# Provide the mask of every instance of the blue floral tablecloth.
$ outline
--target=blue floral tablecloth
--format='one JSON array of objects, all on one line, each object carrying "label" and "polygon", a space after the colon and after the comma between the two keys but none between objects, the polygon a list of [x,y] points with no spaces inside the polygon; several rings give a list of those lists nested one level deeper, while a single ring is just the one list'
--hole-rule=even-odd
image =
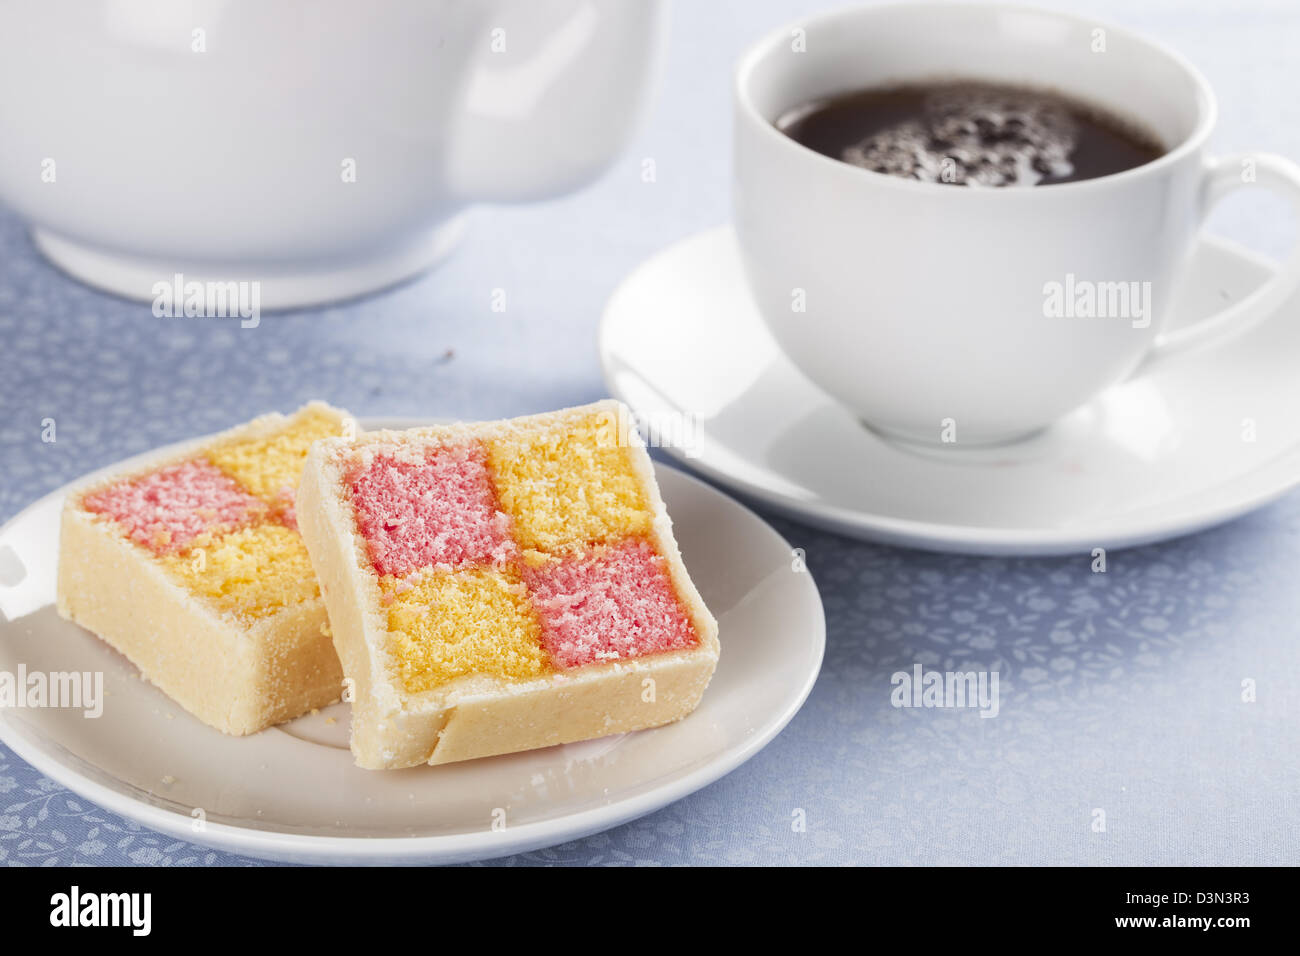
[{"label": "blue floral tablecloth", "polygon": [[[1193,538],[1111,555],[1107,574],[1092,574],[1089,557],[1013,560],[931,555],[863,544],[776,519],[773,523],[806,557],[826,602],[828,645],[823,672],[806,706],[774,744],[733,774],[667,809],[604,834],[510,859],[512,864],[1031,863],[1299,863],[1300,762],[1295,759],[1300,710],[1300,494],[1250,516]],[[728,67],[740,49],[770,27],[822,5],[794,0],[678,4],[656,108],[627,156],[601,182],[574,198],[522,208],[479,211],[463,248],[439,272],[391,292],[343,307],[264,318],[255,330],[224,319],[157,319],[148,308],[92,292],[60,275],[36,254],[18,220],[0,212],[0,518],[88,470],[144,450],[320,396],[360,415],[502,417],[587,401],[603,395],[593,336],[603,303],[620,278],[654,250],[729,217]],[[1219,91],[1223,118],[1217,143],[1223,149],[1264,148],[1300,156],[1300,101],[1293,96],[1300,13],[1288,0],[1119,3],[1091,3],[1097,14],[1164,39],[1198,62]],[[210,865],[248,862],[144,830],[56,786],[0,745],[0,864]],[[932,669],[998,669],[1000,716],[986,721],[973,711],[892,708],[890,674],[919,664]],[[1218,229],[1274,254],[1286,248],[1287,225],[1266,200],[1251,198],[1215,216]],[[57,420],[57,443],[40,441],[45,418]],[[508,289],[508,310],[491,309],[496,288]],[[640,177],[644,158],[655,159],[655,183]],[[794,810],[803,810],[806,829],[791,827]],[[1254,681],[1254,701],[1243,701],[1244,680]]]}]

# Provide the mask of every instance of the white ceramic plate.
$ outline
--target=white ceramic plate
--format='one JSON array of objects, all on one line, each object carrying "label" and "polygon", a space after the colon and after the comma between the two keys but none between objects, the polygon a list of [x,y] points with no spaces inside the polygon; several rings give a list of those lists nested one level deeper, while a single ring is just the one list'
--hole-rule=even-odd
[{"label": "white ceramic plate", "polygon": [[[746,289],[733,232],[725,226],[682,241],[641,265],[615,290],[602,319],[600,351],[607,384],[650,430],[668,435],[667,451],[718,482],[808,523],[860,538],[933,550],[994,554],[1060,554],[1136,545],[1191,532],[1243,514],[1300,484],[1300,306],[1295,301],[1253,331],[1220,350],[1188,356],[1118,386],[1031,440],[997,449],[922,450],[883,440],[808,381],[785,359],[763,325]],[[1253,290],[1271,271],[1269,262],[1221,242],[1202,241],[1174,306],[1171,328],[1195,321]]]},{"label": "white ceramic plate", "polygon": [[[248,738],[231,738],[203,725],[138,676],[134,666],[88,632],[60,619],[54,609],[59,513],[66,488],[39,500],[0,529],[0,671],[103,671],[106,694],[102,717],[89,720],[74,710],[0,709],[0,739],[42,773],[101,806],[166,834],[242,854],[284,861],[356,863],[445,863],[496,857],[571,840],[645,815],[724,776],[770,742],[800,708],[817,677],[824,650],[825,624],[820,599],[810,574],[793,571],[790,547],[756,515],[703,483],[666,466],[656,469],[686,563],[720,626],[722,654],[715,676],[696,713],[668,727],[542,750],[437,767],[380,772],[357,769],[347,748],[348,708],[341,704]],[[420,422],[370,421],[368,427],[407,427]],[[497,808],[504,810],[505,829],[491,828]],[[203,830],[196,830],[196,808],[203,810]]]}]

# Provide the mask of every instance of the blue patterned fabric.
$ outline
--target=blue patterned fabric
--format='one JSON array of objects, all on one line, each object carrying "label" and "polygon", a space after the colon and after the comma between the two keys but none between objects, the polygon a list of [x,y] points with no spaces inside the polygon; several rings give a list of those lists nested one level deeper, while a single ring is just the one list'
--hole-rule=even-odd
[{"label": "blue patterned fabric", "polygon": [[[511,864],[1044,863],[1178,864],[1300,862],[1295,826],[1300,778],[1295,746],[1300,706],[1300,497],[1294,495],[1249,517],[1192,538],[1111,555],[1107,574],[1092,574],[1089,558],[998,560],[930,555],[863,544],[779,520],[772,522],[806,557],[826,601],[828,644],[823,673],[806,706],[776,742],[732,775],[656,814],[600,835],[507,860]],[[225,319],[156,319],[147,307],[92,292],[60,275],[36,254],[18,220],[0,210],[0,516],[7,520],[40,495],[94,468],[147,449],[320,397],[363,415],[497,417],[593,400],[603,394],[593,336],[603,303],[622,276],[663,245],[729,218],[728,66],[742,47],[774,25],[822,5],[794,0],[677,4],[670,53],[654,114],[623,161],[592,189],[560,202],[477,213],[465,246],[439,272],[386,294],[341,307],[265,318],[255,330]],[[1162,38],[1199,63],[1221,95],[1220,149],[1266,148],[1300,157],[1300,103],[1291,93],[1300,17],[1290,0],[1108,2],[1090,4],[1097,14]],[[151,833],[53,784],[0,745],[0,864],[215,865],[251,862]],[[889,675],[919,663],[930,669],[999,669],[1001,714],[891,707]],[[1218,229],[1274,254],[1285,249],[1285,219],[1261,196],[1216,215]],[[57,443],[39,440],[44,418],[57,420]],[[492,311],[494,289],[506,290],[506,312]],[[1246,679],[1256,681],[1255,702],[1241,700]],[[646,158],[655,160],[655,182],[641,178]]]}]

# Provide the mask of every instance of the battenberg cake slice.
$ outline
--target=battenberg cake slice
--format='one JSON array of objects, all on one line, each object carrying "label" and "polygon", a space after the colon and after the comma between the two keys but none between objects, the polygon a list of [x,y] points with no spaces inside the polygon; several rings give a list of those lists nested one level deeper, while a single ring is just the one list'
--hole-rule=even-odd
[{"label": "battenberg cake slice", "polygon": [[57,594],[58,613],[92,631],[131,660],[148,680],[205,723],[230,734],[249,734],[340,699],[343,674],[328,633],[327,616],[305,547],[295,525],[295,491],[308,448],[316,439],[356,433],[356,425],[344,412],[313,402],[291,416],[273,414],[151,460],[125,474],[100,479],[70,495],[62,515]]},{"label": "battenberg cake slice", "polygon": [[685,571],[645,448],[625,433],[626,409],[611,401],[516,420],[376,432],[318,442],[308,456],[297,498],[300,525],[329,610],[333,640],[353,689],[351,741],[357,765],[375,769],[438,764],[559,744],[662,725],[686,716],[697,706],[719,659],[717,626]]}]

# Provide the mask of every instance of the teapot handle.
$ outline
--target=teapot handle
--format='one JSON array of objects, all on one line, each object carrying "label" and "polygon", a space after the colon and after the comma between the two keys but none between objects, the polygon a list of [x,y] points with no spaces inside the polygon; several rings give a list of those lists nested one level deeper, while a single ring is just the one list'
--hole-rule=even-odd
[{"label": "teapot handle", "polygon": [[571,191],[603,172],[630,138],[647,101],[666,26],[665,0],[621,0],[615,3],[592,0],[501,0],[483,5],[486,12],[470,41],[482,46],[471,58],[449,137],[447,181],[453,195],[468,202],[505,202],[541,199]]}]

